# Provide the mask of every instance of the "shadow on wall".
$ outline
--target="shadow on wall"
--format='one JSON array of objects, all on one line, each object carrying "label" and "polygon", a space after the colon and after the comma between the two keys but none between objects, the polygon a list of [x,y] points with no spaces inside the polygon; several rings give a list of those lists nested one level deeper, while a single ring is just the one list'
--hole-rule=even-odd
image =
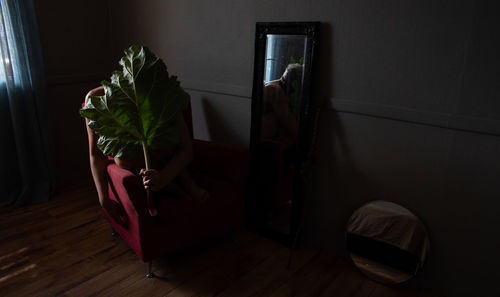
[{"label": "shadow on wall", "polygon": [[315,79],[313,96],[316,100],[316,105],[320,107],[318,132],[318,138],[316,142],[308,188],[309,195],[306,199],[305,210],[305,217],[304,240],[321,247],[329,247],[341,254],[345,252],[345,242],[344,237],[347,221],[351,213],[361,205],[376,198],[380,192],[376,190],[375,185],[369,182],[365,174],[359,170],[352,157],[341,118],[338,112],[334,111],[329,99],[334,95],[333,63],[334,59],[332,25],[322,23],[319,43],[314,74]]},{"label": "shadow on wall", "polygon": [[325,23],[321,23],[318,41],[318,45],[316,53],[316,57],[312,58],[315,60],[313,76],[315,77],[312,87],[313,90],[312,95],[316,102],[316,106],[323,108],[326,107],[327,100],[334,95],[333,74],[333,59],[334,55],[333,46],[333,33],[331,24]]},{"label": "shadow on wall", "polygon": [[216,142],[232,144],[245,143],[240,134],[239,136],[235,129],[231,127],[230,123],[224,118],[226,118],[207,97],[202,97],[201,100],[202,110],[205,115],[209,139]]},{"label": "shadow on wall", "polygon": [[317,148],[311,170],[311,179],[309,185],[309,195],[305,211],[306,215],[306,233],[303,239],[323,248],[331,248],[339,254],[345,254],[345,242],[344,237],[348,219],[353,212],[360,206],[369,201],[381,198],[381,189],[377,189],[376,184],[368,179],[367,175],[361,171],[352,157],[341,118],[338,113],[332,110],[324,109],[320,115],[320,123]]}]

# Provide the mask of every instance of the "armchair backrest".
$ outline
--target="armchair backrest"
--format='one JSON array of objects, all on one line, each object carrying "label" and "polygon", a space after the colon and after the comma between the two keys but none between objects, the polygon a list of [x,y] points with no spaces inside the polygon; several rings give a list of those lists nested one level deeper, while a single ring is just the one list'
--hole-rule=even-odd
[{"label": "armchair backrest", "polygon": [[185,109],[183,113],[184,121],[185,121],[190,135],[192,140],[194,138],[193,129],[192,114],[191,103],[189,103],[186,109]]}]

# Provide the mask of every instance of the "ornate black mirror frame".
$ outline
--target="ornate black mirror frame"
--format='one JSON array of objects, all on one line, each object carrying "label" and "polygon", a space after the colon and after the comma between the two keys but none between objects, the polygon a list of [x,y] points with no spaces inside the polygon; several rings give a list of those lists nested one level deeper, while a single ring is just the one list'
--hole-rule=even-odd
[{"label": "ornate black mirror frame", "polygon": [[[314,57],[316,56],[317,38],[320,22],[257,22],[256,27],[253,86],[252,93],[251,120],[250,146],[251,156],[248,197],[246,207],[246,216],[247,226],[261,234],[293,248],[297,240],[302,219],[302,212],[305,195],[305,186],[302,169],[308,157],[313,135],[313,127],[316,108],[312,99]],[[261,127],[264,104],[264,82],[267,35],[303,35],[305,39],[303,62],[302,89],[300,103],[297,137],[294,152],[295,157],[293,162],[295,163],[292,188],[290,218],[288,232],[279,231],[269,227],[266,216],[265,204],[263,200],[262,189],[259,189],[259,177],[261,157]]]}]

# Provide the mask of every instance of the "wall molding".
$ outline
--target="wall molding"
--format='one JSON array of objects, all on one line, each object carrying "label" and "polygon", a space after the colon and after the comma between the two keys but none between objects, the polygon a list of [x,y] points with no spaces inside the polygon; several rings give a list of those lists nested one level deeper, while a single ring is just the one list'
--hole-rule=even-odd
[{"label": "wall molding", "polygon": [[247,99],[251,99],[252,90],[251,87],[236,85],[226,84],[207,82],[183,81],[180,85],[185,89],[189,91],[193,91],[205,93],[210,93],[215,94],[232,96]]},{"label": "wall molding", "polygon": [[385,105],[338,98],[329,98],[330,106],[334,111],[386,119],[447,129],[474,133],[495,136],[500,136],[500,120],[465,116],[422,110],[413,109],[390,105]]},{"label": "wall molding", "polygon": [[49,86],[60,85],[67,85],[84,83],[93,82],[99,82],[105,79],[108,80],[110,79],[110,73],[104,72],[100,72],[96,73],[87,73],[79,74],[57,75],[51,75],[47,77],[47,83]]},{"label": "wall molding", "polygon": [[[464,116],[402,107],[391,105],[386,105],[332,97],[329,101],[331,109],[337,112],[348,113],[416,124],[446,129],[475,133],[500,137],[500,120]],[[191,91],[221,95],[237,97],[250,101],[252,92],[251,87],[238,85],[207,82],[185,81],[180,84],[186,91]],[[109,77],[109,73],[87,73],[85,74],[63,75],[49,76],[47,80],[49,85],[58,85],[75,84],[91,82],[98,82]]]},{"label": "wall molding", "polygon": [[[407,108],[398,106],[372,103],[333,97],[329,99],[330,108],[337,112],[348,113],[391,120],[439,128],[467,132],[500,137],[500,120],[475,117],[471,117],[446,113]],[[207,82],[203,83],[192,81],[187,81],[181,84],[186,90],[199,92],[238,97],[251,100],[251,88],[237,85],[214,83]]]}]

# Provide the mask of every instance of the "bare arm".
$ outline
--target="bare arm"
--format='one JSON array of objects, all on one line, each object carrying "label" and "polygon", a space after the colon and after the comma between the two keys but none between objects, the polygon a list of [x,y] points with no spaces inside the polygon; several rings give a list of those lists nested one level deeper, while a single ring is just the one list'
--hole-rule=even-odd
[{"label": "bare arm", "polygon": [[[98,136],[88,127],[89,119],[85,119],[88,136],[89,148],[89,153],[90,165],[93,178],[97,191],[100,203],[103,205],[103,201],[107,198],[107,186],[106,175],[107,157],[98,149],[97,144]],[[103,87],[99,87],[90,91],[87,95],[85,101],[87,102],[89,96],[99,96],[104,95],[104,91]]]},{"label": "bare arm", "polygon": [[180,143],[175,152],[174,155],[166,165],[160,172],[164,181],[165,185],[171,182],[174,178],[178,176],[182,170],[184,170],[187,166],[192,160],[192,143],[191,138],[189,134],[188,129],[183,117],[181,116],[179,119],[182,128],[181,133],[181,139]]},{"label": "bare arm", "polygon": [[267,94],[272,104],[274,112],[278,120],[278,123],[288,135],[291,139],[295,140],[297,138],[298,130],[298,124],[297,120],[290,109],[288,105],[288,99],[285,93],[282,88],[278,85],[269,85]]},{"label": "bare arm", "polygon": [[[107,189],[106,172],[106,168],[108,163],[107,158],[98,148],[96,144],[98,137],[87,125],[88,138],[89,142],[89,153],[90,165],[93,178],[97,191],[100,203],[103,204],[103,200],[107,198]],[[88,125],[89,120],[86,118],[86,124]]]},{"label": "bare arm", "polygon": [[[98,195],[99,201],[102,207],[109,216],[113,218],[114,221],[123,226],[126,226],[124,212],[118,203],[108,198],[106,170],[108,163],[107,155],[106,157],[97,146],[97,143],[99,136],[94,133],[88,126],[89,120],[86,118],[86,126],[88,135],[90,164],[92,175]],[[102,86],[92,90],[86,95],[86,103],[90,95],[91,96],[99,96],[104,95],[104,90]]]}]

